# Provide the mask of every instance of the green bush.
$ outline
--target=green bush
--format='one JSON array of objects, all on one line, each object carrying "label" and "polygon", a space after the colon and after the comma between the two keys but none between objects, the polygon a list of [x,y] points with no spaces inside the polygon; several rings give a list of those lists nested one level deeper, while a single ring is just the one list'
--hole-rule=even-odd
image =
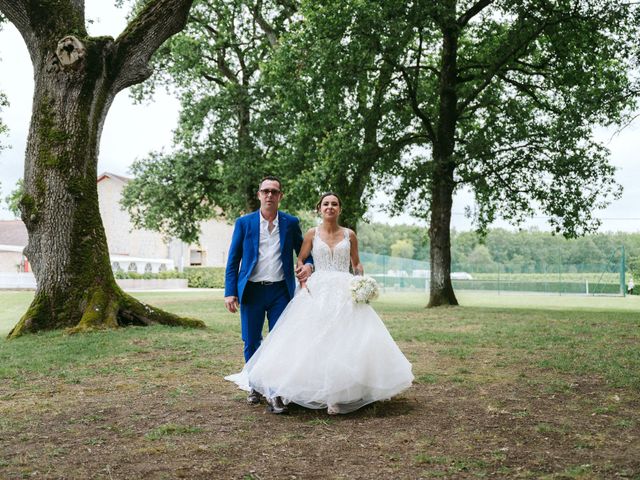
[{"label": "green bush", "polygon": [[181,273],[177,271],[167,271],[156,273],[149,273],[149,272],[141,274],[136,272],[122,271],[113,272],[116,279],[176,279],[187,278],[185,273]]},{"label": "green bush", "polygon": [[186,267],[184,271],[188,280],[188,286],[192,288],[224,288],[224,281],[225,267]]},{"label": "green bush", "polygon": [[225,267],[186,267],[183,273],[176,271],[168,271],[156,273],[147,273],[141,274],[136,272],[122,271],[114,272],[115,279],[167,279],[184,278],[188,279],[188,286],[192,288],[224,288],[224,279]]}]

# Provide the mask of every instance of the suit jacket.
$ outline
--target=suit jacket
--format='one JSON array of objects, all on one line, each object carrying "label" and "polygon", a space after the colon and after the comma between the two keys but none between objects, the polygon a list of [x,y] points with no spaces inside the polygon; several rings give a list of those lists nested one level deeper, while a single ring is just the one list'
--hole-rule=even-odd
[{"label": "suit jacket", "polygon": [[[237,296],[241,303],[245,287],[258,261],[260,232],[260,211],[258,210],[236,220],[227,262],[225,277],[225,296]],[[294,216],[278,211],[278,219],[281,259],[287,287],[291,298],[294,296],[296,283],[293,260],[293,252],[299,253],[303,239],[298,218]],[[311,262],[310,257],[305,263]]]}]

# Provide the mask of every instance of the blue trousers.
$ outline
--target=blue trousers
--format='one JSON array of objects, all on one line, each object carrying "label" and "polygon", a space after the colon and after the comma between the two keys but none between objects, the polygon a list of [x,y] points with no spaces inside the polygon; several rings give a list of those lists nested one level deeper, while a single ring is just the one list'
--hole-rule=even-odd
[{"label": "blue trousers", "polygon": [[266,314],[268,320],[269,332],[273,329],[278,319],[290,300],[289,293],[285,281],[281,281],[268,285],[264,285],[260,283],[248,282],[245,288],[240,308],[242,338],[244,342],[244,354],[245,362],[249,360],[262,343],[262,331]]}]

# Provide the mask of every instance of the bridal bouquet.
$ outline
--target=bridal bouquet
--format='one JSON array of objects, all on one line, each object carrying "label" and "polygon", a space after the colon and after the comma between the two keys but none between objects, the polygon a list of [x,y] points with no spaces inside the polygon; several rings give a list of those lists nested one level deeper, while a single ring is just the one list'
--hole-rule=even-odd
[{"label": "bridal bouquet", "polygon": [[365,276],[355,276],[351,282],[350,287],[352,298],[357,303],[368,303],[372,300],[375,300],[378,296],[379,292],[377,283],[373,278]]}]

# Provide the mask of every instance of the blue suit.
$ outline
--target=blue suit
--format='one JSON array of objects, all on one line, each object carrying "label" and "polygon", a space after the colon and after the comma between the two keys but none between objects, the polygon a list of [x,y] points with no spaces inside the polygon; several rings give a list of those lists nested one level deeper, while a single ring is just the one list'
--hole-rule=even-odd
[{"label": "blue suit", "polygon": [[270,331],[295,292],[296,282],[294,273],[293,252],[299,253],[303,240],[298,218],[279,211],[278,222],[281,258],[285,280],[268,285],[250,282],[249,279],[258,261],[260,233],[260,212],[259,210],[236,219],[235,225],[228,257],[225,276],[225,296],[237,296],[239,300],[242,331],[242,338],[244,342],[244,355],[246,362],[258,348],[262,340],[262,330],[266,312]]}]

